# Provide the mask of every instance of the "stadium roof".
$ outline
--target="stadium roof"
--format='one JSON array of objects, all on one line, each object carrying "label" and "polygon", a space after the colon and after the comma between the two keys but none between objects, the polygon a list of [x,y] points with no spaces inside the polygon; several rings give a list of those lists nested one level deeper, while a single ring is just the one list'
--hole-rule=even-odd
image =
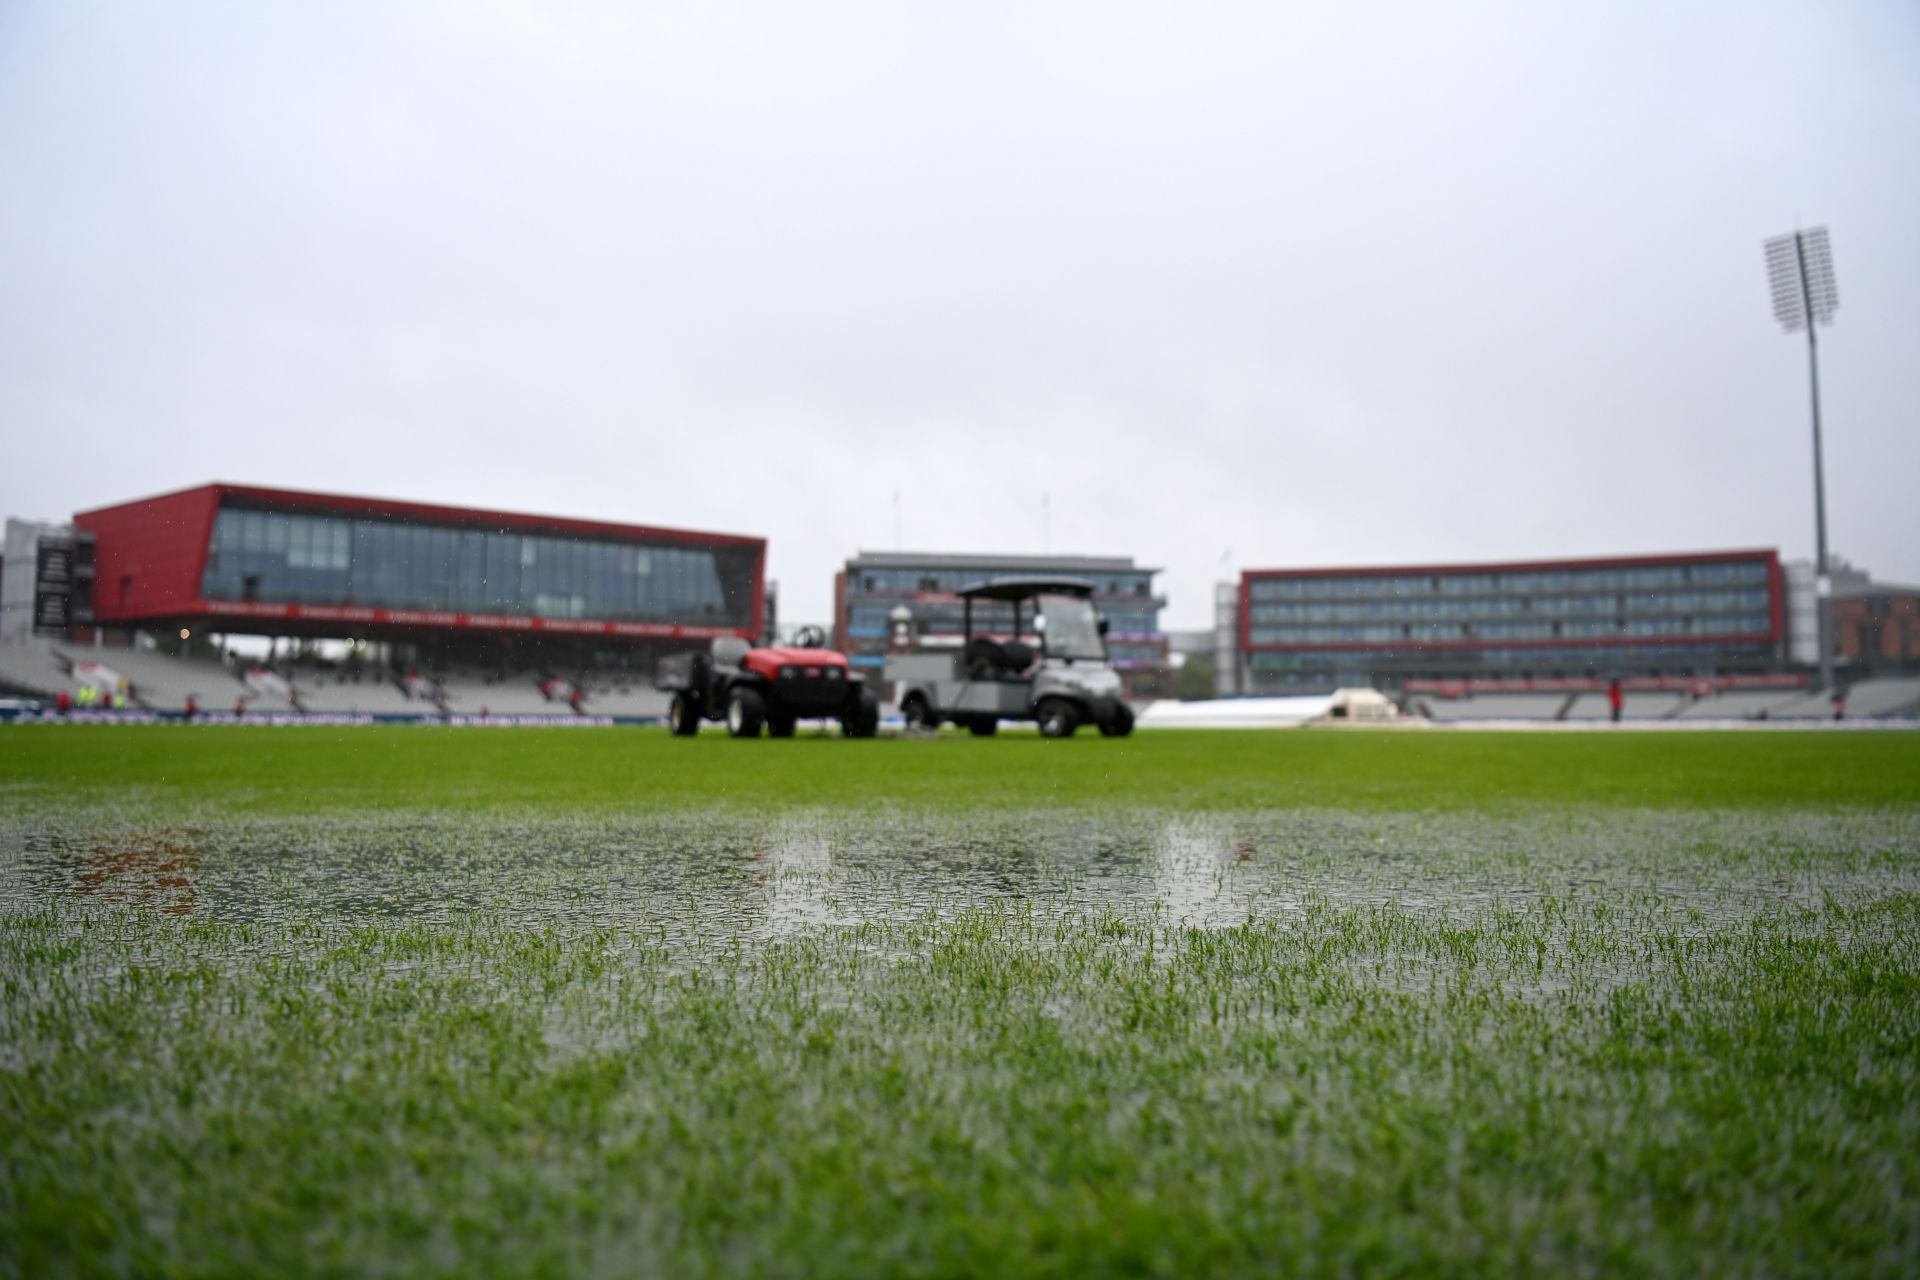
[{"label": "stadium roof", "polygon": [[1032,575],[1033,576],[998,577],[967,585],[959,589],[957,593],[960,597],[1011,601],[1024,600],[1043,593],[1056,593],[1074,595],[1092,595],[1095,584],[1083,579],[1067,578],[1054,575]]},{"label": "stadium roof", "polygon": [[210,496],[221,501],[232,500],[251,508],[489,529],[602,538],[679,542],[704,546],[762,544],[762,537],[454,506],[385,498],[356,496],[217,482],[78,512],[76,520],[149,504]]},{"label": "stadium roof", "polygon": [[1866,585],[1834,590],[1833,599],[1849,599],[1876,596],[1920,596],[1920,586],[1875,580],[1870,580]]},{"label": "stadium roof", "polygon": [[1131,557],[1098,557],[1075,555],[1025,555],[994,553],[948,553],[862,550],[847,563],[876,568],[982,568],[998,570],[1072,574],[1124,572],[1160,573],[1160,569],[1137,565]]},{"label": "stadium roof", "polygon": [[1545,571],[1572,569],[1597,569],[1749,561],[1758,559],[1777,560],[1777,552],[1769,547],[1752,549],[1631,555],[1625,556],[1550,559],[1504,562],[1460,562],[1437,564],[1387,565],[1299,568],[1247,568],[1242,571],[1242,578],[1407,575],[1416,576],[1470,573]]}]

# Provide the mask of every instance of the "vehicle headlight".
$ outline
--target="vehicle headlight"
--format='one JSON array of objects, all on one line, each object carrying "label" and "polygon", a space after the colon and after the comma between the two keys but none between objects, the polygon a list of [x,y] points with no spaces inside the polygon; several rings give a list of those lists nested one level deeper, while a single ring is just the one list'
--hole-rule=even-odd
[{"label": "vehicle headlight", "polygon": [[779,677],[783,679],[792,679],[796,674],[796,668],[789,666],[783,666],[779,668]]},{"label": "vehicle headlight", "polygon": [[843,674],[840,668],[836,667],[828,667],[823,669],[823,675],[830,680],[836,680],[842,678]]}]

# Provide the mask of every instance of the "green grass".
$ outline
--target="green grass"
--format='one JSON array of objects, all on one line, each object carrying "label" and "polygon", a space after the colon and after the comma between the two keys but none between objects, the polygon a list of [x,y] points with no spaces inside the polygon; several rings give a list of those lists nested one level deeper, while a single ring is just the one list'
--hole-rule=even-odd
[{"label": "green grass", "polygon": [[679,742],[649,732],[37,728],[0,732],[0,1275],[640,1275],[1911,1274],[1920,1269],[1920,824],[1913,737],[1889,734],[1144,733],[1129,741]]},{"label": "green grass", "polygon": [[373,810],[495,811],[526,808],[564,813],[713,806],[911,806],[949,811],[1048,804],[1153,806],[1216,810],[1290,807],[1504,811],[1573,806],[1770,809],[1920,807],[1920,734],[1779,732],[1730,733],[1144,732],[1122,742],[1085,736],[1057,743],[1022,734],[981,741],[950,733],[929,741],[847,741],[835,736],[741,743],[712,731],[688,742],[648,729],[552,730],[29,726],[0,728],[0,796],[74,804],[123,799],[131,792],[164,811],[310,814]]}]

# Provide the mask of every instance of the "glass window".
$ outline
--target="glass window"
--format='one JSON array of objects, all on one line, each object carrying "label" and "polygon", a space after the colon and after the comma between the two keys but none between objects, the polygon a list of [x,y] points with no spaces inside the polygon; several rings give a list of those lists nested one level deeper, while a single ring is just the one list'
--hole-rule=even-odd
[{"label": "glass window", "polygon": [[[751,606],[752,552],[641,546],[602,540],[544,538],[499,531],[223,509],[216,515],[202,588],[208,599],[248,599],[621,620],[714,621],[744,626]],[[1152,609],[1146,609],[1139,630],[1151,630]]]}]

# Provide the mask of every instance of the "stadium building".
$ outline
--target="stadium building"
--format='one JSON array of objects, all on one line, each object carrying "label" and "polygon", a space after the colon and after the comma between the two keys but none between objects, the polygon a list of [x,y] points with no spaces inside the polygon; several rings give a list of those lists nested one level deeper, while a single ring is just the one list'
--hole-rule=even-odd
[{"label": "stadium building", "polygon": [[213,484],[79,514],[73,525],[92,542],[91,616],[101,626],[152,629],[194,625],[218,631],[513,644],[525,637],[566,639],[597,647],[732,634],[758,635],[763,594],[764,539],[225,484]]},{"label": "stadium building", "polygon": [[1479,688],[1564,688],[1595,680],[1736,681],[1744,677],[1778,678],[1784,663],[1786,601],[1780,560],[1771,549],[1597,559],[1339,569],[1251,570],[1242,573],[1236,599],[1220,613],[1236,627],[1240,688],[1254,694],[1325,691],[1350,686],[1417,689],[1445,685]]},{"label": "stadium building", "polygon": [[[559,672],[621,671],[623,684],[639,687],[659,654],[727,635],[756,639],[770,620],[762,538],[218,483],[79,513],[66,527],[9,520],[5,560],[0,563],[0,636],[9,646],[67,643],[54,657],[70,671],[75,643],[125,648],[138,632],[183,641],[210,634],[366,641],[387,670],[449,669],[540,675],[551,692]],[[12,685],[32,693],[35,667],[14,655]],[[138,665],[131,655],[112,660],[122,666]]]},{"label": "stadium building", "polygon": [[[1136,565],[1131,557],[1041,556],[861,551],[836,574],[834,592],[834,642],[860,668],[879,669],[889,651],[955,648],[961,643],[962,605],[956,592],[968,584],[1000,575],[1055,575],[1089,580],[1095,584],[1095,606],[1108,622],[1107,648],[1131,698],[1165,697],[1172,689],[1167,640],[1158,617],[1166,602],[1154,593],[1152,580],[1159,570]],[[975,627],[1012,629],[1011,606],[981,602],[974,606]]]},{"label": "stadium building", "polygon": [[1844,670],[1891,674],[1920,672],[1920,586],[1870,581],[1835,592],[1832,603],[1833,639],[1836,660]]}]

